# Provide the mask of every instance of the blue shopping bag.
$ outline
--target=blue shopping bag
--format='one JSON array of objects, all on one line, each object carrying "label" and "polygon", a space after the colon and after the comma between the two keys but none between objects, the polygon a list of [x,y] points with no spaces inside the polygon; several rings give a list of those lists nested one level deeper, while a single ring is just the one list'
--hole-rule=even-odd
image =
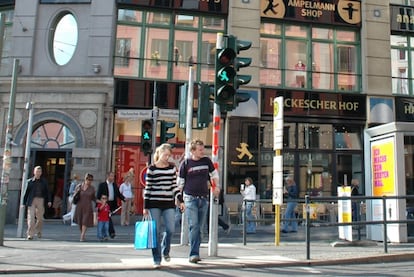
[{"label": "blue shopping bag", "polygon": [[157,240],[156,223],[154,220],[153,221],[150,215],[148,216],[144,216],[142,220],[135,223],[135,233],[134,248],[137,249],[149,249],[156,248],[157,244]]}]

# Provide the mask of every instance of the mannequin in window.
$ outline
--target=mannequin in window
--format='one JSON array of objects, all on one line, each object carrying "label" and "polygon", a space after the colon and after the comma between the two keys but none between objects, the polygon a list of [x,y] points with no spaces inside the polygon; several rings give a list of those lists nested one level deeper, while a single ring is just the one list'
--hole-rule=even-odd
[{"label": "mannequin in window", "polygon": [[299,87],[304,88],[305,86],[305,76],[306,66],[300,59],[296,65],[295,64],[296,76],[296,82],[298,86]]}]

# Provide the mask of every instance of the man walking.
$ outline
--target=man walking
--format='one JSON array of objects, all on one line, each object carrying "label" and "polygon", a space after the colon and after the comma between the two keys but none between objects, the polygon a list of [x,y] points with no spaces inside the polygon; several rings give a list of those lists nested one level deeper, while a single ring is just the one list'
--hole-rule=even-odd
[{"label": "man walking", "polygon": [[200,140],[193,140],[190,146],[191,158],[187,159],[181,163],[178,180],[178,184],[183,192],[183,198],[185,205],[185,211],[189,224],[189,234],[190,248],[189,261],[192,263],[197,263],[201,261],[199,251],[201,240],[201,233],[205,225],[208,211],[208,204],[209,188],[208,184],[211,178],[216,184],[214,194],[217,198],[220,192],[219,183],[219,178],[218,173],[210,159],[204,155],[204,143]]},{"label": "man walking", "polygon": [[32,240],[35,233],[37,232],[37,237],[41,239],[43,223],[43,218],[45,210],[45,205],[44,200],[48,201],[47,204],[50,209],[52,204],[50,198],[47,181],[41,177],[42,173],[42,169],[39,165],[34,168],[34,176],[28,180],[27,187],[24,196],[24,205],[28,207],[27,222],[28,226],[27,235],[27,240]]},{"label": "man walking", "polygon": [[[110,172],[107,174],[107,178],[105,182],[99,184],[97,192],[97,199],[101,199],[102,195],[107,195],[108,199],[107,203],[109,204],[111,212],[113,212],[118,206],[117,200],[120,199],[125,202],[125,197],[121,194],[117,185],[114,181],[115,180],[115,176],[114,172]],[[111,238],[115,238],[115,230],[113,225],[112,218],[110,218],[109,221],[109,234]]]}]

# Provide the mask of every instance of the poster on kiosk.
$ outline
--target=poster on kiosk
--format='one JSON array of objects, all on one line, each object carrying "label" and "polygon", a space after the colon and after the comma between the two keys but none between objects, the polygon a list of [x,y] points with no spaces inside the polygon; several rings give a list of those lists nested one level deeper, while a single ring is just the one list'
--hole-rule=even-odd
[{"label": "poster on kiosk", "polygon": [[[371,142],[371,182],[372,196],[380,197],[387,196],[396,196],[395,163],[396,156],[395,155],[395,137],[385,137]],[[385,216],[387,220],[397,220],[397,215],[398,207],[397,199],[387,199],[385,203],[386,207],[386,215],[383,214],[383,199],[373,199],[371,208],[373,221],[382,221]],[[398,241],[399,232],[397,230],[399,224],[388,224],[388,239],[391,241]],[[374,240],[383,241],[383,225],[372,225],[372,239]]]}]

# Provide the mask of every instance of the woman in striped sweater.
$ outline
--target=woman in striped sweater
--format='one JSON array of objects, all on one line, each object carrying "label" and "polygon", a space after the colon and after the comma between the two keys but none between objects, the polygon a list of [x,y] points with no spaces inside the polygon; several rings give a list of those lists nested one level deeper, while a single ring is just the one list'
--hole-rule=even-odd
[{"label": "woman in striped sweater", "polygon": [[[180,191],[176,183],[177,173],[177,167],[168,161],[171,155],[171,144],[163,144],[156,148],[154,156],[154,163],[147,169],[146,182],[146,186],[144,192],[144,207],[143,214],[146,215],[150,214],[153,220],[155,220],[157,225],[157,247],[152,249],[154,268],[160,268],[162,256],[166,262],[170,262],[170,254],[169,256],[172,234],[174,233],[175,223],[175,200]],[[161,219],[163,220],[165,231],[161,233]],[[184,205],[180,203],[180,208],[184,208]]]}]

